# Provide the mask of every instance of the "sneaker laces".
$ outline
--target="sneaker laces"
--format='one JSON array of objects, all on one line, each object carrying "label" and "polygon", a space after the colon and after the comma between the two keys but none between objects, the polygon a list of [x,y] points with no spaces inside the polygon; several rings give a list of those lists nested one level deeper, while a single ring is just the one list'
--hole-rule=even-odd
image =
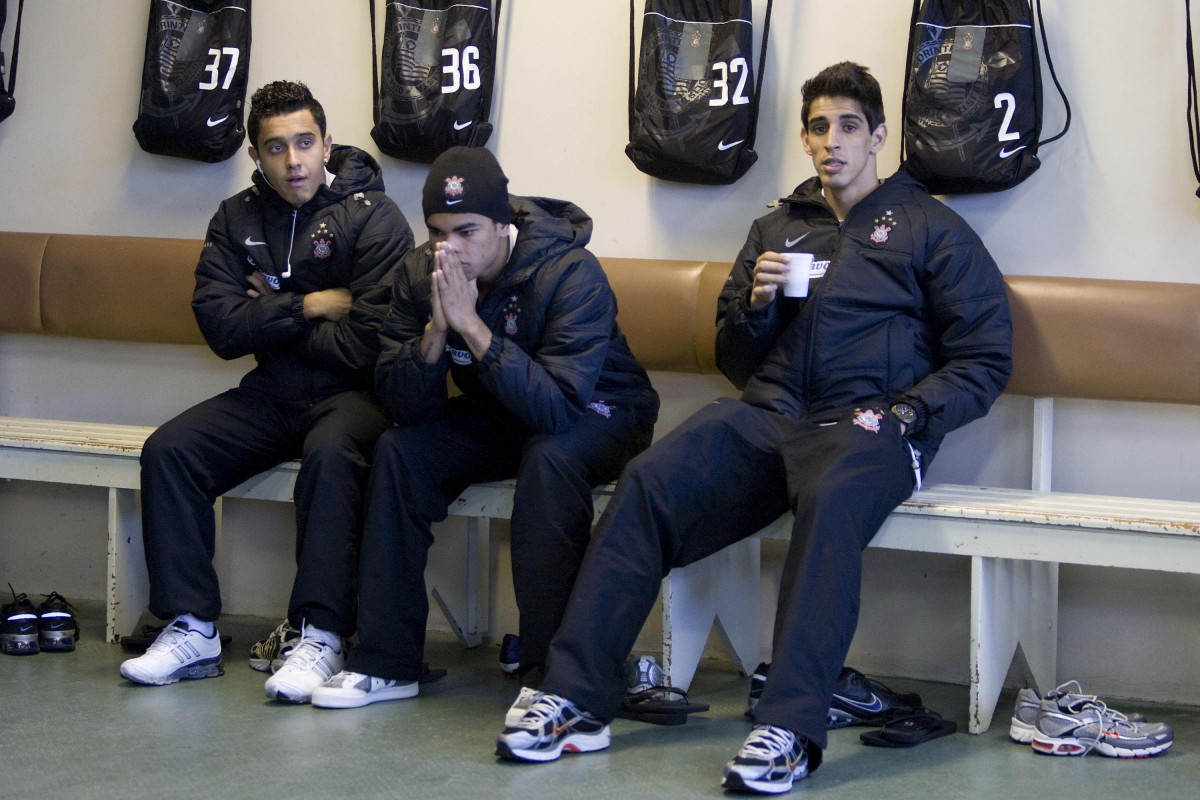
[{"label": "sneaker laces", "polygon": [[558,695],[542,693],[521,718],[520,727],[535,728],[540,728],[546,723],[554,720],[566,710],[571,709],[580,717],[586,716],[583,712],[573,708],[569,700]]},{"label": "sneaker laces", "polygon": [[153,643],[147,648],[147,653],[154,652],[169,652],[184,641],[189,634],[195,632],[187,626],[186,622],[182,622],[177,619],[161,631]]},{"label": "sneaker laces", "polygon": [[333,646],[328,644],[320,636],[312,632],[318,629],[306,623],[302,623],[299,643],[294,648],[288,658],[285,666],[299,668],[310,672],[323,655],[326,648],[333,650]]},{"label": "sneaker laces", "polygon": [[788,753],[795,744],[795,735],[783,728],[764,724],[755,726],[752,732],[742,746],[739,756],[752,756],[772,760],[779,755]]}]

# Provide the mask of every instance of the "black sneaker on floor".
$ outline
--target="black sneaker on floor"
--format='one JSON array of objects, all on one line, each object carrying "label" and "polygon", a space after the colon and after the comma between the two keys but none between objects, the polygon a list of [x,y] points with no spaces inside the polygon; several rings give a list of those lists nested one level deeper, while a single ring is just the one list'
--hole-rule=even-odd
[{"label": "black sneaker on floor", "polygon": [[520,665],[519,650],[519,636],[512,634],[505,634],[502,639],[500,650],[499,659],[502,671],[507,674],[512,674],[516,673]]},{"label": "black sneaker on floor", "polygon": [[41,651],[49,652],[67,652],[74,651],[76,642],[79,636],[79,624],[72,612],[73,606],[57,592],[53,590],[37,608],[38,620],[38,638]]},{"label": "black sneaker on floor", "polygon": [[827,718],[827,728],[831,729],[859,725],[879,726],[897,713],[922,707],[921,697],[915,693],[897,693],[884,685],[865,676],[853,668],[843,667],[836,684]]},{"label": "black sneaker on floor", "polygon": [[0,652],[11,655],[30,655],[39,653],[38,630],[38,616],[35,608],[24,593],[17,595],[11,584],[8,584],[14,600],[0,607]]}]

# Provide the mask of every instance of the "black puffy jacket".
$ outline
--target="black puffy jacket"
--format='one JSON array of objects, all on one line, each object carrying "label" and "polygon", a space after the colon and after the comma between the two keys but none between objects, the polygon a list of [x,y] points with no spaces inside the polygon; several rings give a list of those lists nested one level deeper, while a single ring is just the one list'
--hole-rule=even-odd
[{"label": "black puffy jacket", "polygon": [[380,335],[383,348],[377,370],[376,391],[395,420],[402,425],[420,424],[436,417],[448,397],[446,375],[451,372],[456,386],[465,394],[506,409],[534,433],[559,433],[569,428],[593,403],[601,414],[608,405],[623,405],[634,410],[640,423],[650,425],[657,419],[659,399],[616,323],[617,303],[598,260],[585,247],[591,236],[592,220],[573,203],[551,199],[509,196],[517,238],[505,268],[476,309],[494,336],[484,359],[476,361],[458,332],[448,332],[446,356],[426,365],[418,348],[431,312],[432,249],[428,243],[412,251],[396,274],[391,309]]},{"label": "black puffy jacket", "polygon": [[[391,273],[413,246],[413,234],[400,209],[385,195],[379,165],[369,154],[356,148],[334,145],[327,169],[337,176],[331,185],[321,185],[313,198],[298,210],[291,207],[255,171],[252,187],[224,201],[210,222],[197,270],[192,306],[205,339],[216,354],[229,360],[253,353],[258,364],[241,383],[284,399],[317,399],[345,389],[370,390],[379,349],[378,334],[390,300]],[[332,288],[348,288],[354,297],[350,312],[340,321],[305,320],[302,307],[304,294]],[[271,296],[250,298],[247,274],[260,269],[279,290]]]},{"label": "black puffy jacket", "polygon": [[[1011,324],[1003,278],[980,239],[956,213],[930,196],[918,181],[899,171],[855,205],[840,226],[815,177],[798,187],[776,210],[755,222],[718,301],[717,365],[742,391],[745,402],[792,416],[827,421],[864,406],[887,407],[900,400],[914,406],[918,416],[907,432],[931,458],[946,433],[984,415],[1006,386],[1011,370]],[[756,257],[764,251],[814,253],[814,268],[807,298],[787,298],[781,293],[764,309],[750,310],[749,297]]]}]

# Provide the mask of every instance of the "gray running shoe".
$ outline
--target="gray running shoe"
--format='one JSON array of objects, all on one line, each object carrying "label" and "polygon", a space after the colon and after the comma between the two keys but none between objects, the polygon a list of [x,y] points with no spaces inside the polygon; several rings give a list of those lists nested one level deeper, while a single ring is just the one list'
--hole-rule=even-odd
[{"label": "gray running shoe", "polygon": [[1108,708],[1106,704],[1094,696],[1068,691],[1069,687],[1079,688],[1079,684],[1071,681],[1057,689],[1041,702],[1031,743],[1034,751],[1048,755],[1081,756],[1095,751],[1104,756],[1122,758],[1143,758],[1164,752],[1173,745],[1173,731],[1163,723],[1136,722],[1120,712]]},{"label": "gray running shoe", "polygon": [[649,655],[636,656],[630,655],[625,662],[627,694],[633,694],[661,687],[666,685],[665,674],[654,657]]},{"label": "gray running shoe", "polygon": [[[1030,744],[1036,732],[1036,720],[1041,708],[1043,699],[1033,688],[1023,688],[1018,694],[1010,724],[1010,738],[1015,742],[1022,744]],[[1096,696],[1084,694],[1079,683],[1072,680],[1061,685],[1047,694],[1044,699],[1053,700],[1070,696],[1076,699],[1070,702],[1078,702],[1083,699],[1097,700]],[[1135,712],[1124,715],[1130,722],[1148,725],[1145,716],[1140,713]],[[1152,727],[1162,725],[1155,722]]]}]

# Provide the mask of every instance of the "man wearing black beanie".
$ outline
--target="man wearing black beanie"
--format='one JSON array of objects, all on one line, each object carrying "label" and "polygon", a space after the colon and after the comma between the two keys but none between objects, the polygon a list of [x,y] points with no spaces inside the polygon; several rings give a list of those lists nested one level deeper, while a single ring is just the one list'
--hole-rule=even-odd
[{"label": "man wearing black beanie", "polygon": [[[520,674],[523,686],[515,707],[531,705],[542,675],[548,646],[562,616],[589,539],[593,514],[591,487],[614,480],[626,462],[649,445],[660,401],[617,325],[615,299],[599,262],[585,247],[591,236],[592,220],[570,201],[508,195],[507,179],[492,153],[482,148],[455,147],[434,160],[422,192],[429,242],[408,255],[396,272],[391,309],[380,335],[382,350],[376,372],[376,391],[397,424],[381,437],[375,453],[360,561],[358,643],[352,650],[345,668],[313,693],[315,707],[346,708],[416,696],[421,675],[428,603],[424,575],[432,523],[446,518],[448,505],[471,483],[517,477],[511,531],[513,578],[520,618]],[[448,372],[462,395],[448,398]]]}]

